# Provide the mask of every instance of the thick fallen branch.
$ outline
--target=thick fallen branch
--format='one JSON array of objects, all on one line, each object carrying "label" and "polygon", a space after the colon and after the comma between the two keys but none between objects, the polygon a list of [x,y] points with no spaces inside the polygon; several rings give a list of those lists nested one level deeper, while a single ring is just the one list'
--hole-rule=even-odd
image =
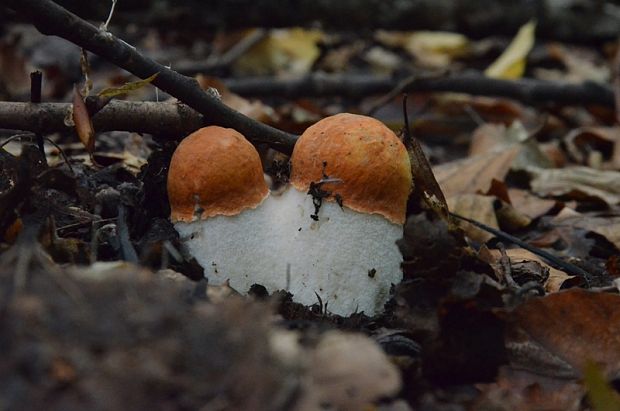
[{"label": "thick fallen branch", "polygon": [[[480,76],[465,75],[442,78],[413,78],[399,82],[392,78],[354,75],[314,75],[296,80],[283,80],[271,78],[231,79],[225,82],[232,91],[246,96],[255,95],[284,96],[288,98],[338,96],[358,98],[395,91],[400,92],[444,91],[461,92],[478,95],[509,97],[530,104],[576,104],[580,105],[597,104],[614,107],[614,95],[610,87],[590,83],[579,85],[526,79],[515,81],[490,79]],[[119,130],[153,134],[178,136],[185,135],[205,125],[204,117],[184,104],[171,103],[112,101],[92,118],[97,131]],[[65,103],[48,103],[40,104],[0,102],[0,129],[11,129],[47,133],[67,130],[64,119],[71,105]]]},{"label": "thick fallen branch", "polygon": [[[457,1],[451,0],[287,0],[211,0],[207,3],[202,0],[160,0],[156,2],[140,0],[122,0],[118,4],[113,23],[121,24],[136,23],[160,28],[169,27],[174,29],[207,30],[227,28],[313,26],[320,22],[321,27],[338,30],[353,30],[357,32],[379,28],[394,30],[450,30],[476,37],[501,34],[512,36],[522,24],[529,20],[537,20],[537,37],[568,41],[591,42],[611,41],[617,37],[620,20],[617,1],[549,0],[526,1],[500,0]],[[82,17],[100,21],[106,20],[110,6],[110,1],[60,0],[56,1]]]},{"label": "thick fallen branch", "polygon": [[[203,126],[203,116],[186,105],[169,102],[142,102],[112,101],[93,116],[93,124],[96,131],[109,131],[114,130],[147,133],[155,135],[184,136]],[[37,104],[13,102],[0,102],[0,129],[7,129],[29,131],[36,133],[47,133],[67,131],[71,131],[72,127],[65,125],[64,120],[72,105],[68,103],[47,103]]]},{"label": "thick fallen branch", "polygon": [[8,6],[29,19],[42,34],[56,35],[64,38],[79,46],[103,57],[120,67],[143,79],[158,73],[153,84],[201,113],[209,123],[236,129],[254,142],[264,142],[275,148],[285,152],[291,152],[296,136],[271,127],[251,119],[221,103],[217,98],[203,91],[194,79],[182,75],[142,55],[132,46],[115,37],[110,33],[101,30],[49,0],[0,0],[0,4]]},{"label": "thick fallen branch", "polygon": [[261,78],[244,78],[227,80],[226,84],[233,92],[246,96],[279,96],[289,98],[337,96],[353,98],[359,98],[371,95],[387,93],[396,89],[402,92],[458,92],[485,96],[506,97],[530,104],[588,105],[593,104],[614,107],[614,95],[612,87],[595,83],[576,84],[529,79],[511,80],[504,80],[488,78],[478,74],[453,75],[446,77],[419,77],[413,76],[408,79],[400,80],[388,77],[380,77],[364,75],[336,75],[317,74],[295,79]]}]

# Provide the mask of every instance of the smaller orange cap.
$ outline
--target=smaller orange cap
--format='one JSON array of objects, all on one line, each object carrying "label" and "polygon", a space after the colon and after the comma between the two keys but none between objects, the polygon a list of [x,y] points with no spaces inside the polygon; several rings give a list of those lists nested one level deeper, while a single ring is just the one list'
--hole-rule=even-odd
[{"label": "smaller orange cap", "polygon": [[407,200],[413,185],[409,157],[404,145],[392,131],[378,120],[364,116],[344,113],[325,118],[307,129],[296,143],[291,161],[292,172],[291,183],[298,190],[307,192],[312,182],[317,183],[323,178],[324,174],[341,182],[323,184],[322,189],[331,192],[330,200],[334,200],[337,194],[342,200],[344,206],[359,212],[381,214],[393,223],[404,224]]},{"label": "smaller orange cap", "polygon": [[175,222],[182,221],[187,222],[219,215],[235,215],[246,209],[256,208],[268,195],[268,187],[264,180],[260,157],[253,145],[245,139],[243,135],[232,129],[210,126],[198,130],[188,136],[179,144],[172,157],[168,174],[167,186],[171,212],[171,220]]}]

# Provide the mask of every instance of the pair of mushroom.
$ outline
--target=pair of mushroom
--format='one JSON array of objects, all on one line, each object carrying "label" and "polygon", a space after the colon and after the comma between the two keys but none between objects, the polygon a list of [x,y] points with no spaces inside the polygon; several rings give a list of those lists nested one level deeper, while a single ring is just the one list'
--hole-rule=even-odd
[{"label": "pair of mushroom", "polygon": [[270,292],[285,290],[291,292],[294,301],[307,305],[318,303],[318,295],[331,313],[343,315],[361,311],[371,316],[381,311],[389,296],[391,285],[402,280],[401,257],[396,242],[402,235],[407,200],[412,187],[410,161],[404,145],[390,129],[375,119],[351,114],[339,114],[322,120],[306,130],[296,143],[291,159],[291,184],[281,193],[270,193],[264,179],[259,155],[252,145],[235,130],[212,126],[200,129],[183,140],[173,154],[168,177],[168,190],[171,207],[171,218],[189,252],[201,264],[210,283],[217,285],[229,280],[230,287],[245,294],[253,284],[261,284]]}]

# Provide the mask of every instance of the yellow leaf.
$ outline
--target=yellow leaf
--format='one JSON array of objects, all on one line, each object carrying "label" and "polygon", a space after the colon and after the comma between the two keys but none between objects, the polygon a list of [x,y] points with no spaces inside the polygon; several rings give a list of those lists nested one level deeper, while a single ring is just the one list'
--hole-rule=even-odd
[{"label": "yellow leaf", "polygon": [[602,369],[593,362],[588,362],[585,367],[583,377],[585,386],[587,390],[587,395],[594,411],[620,411],[620,397],[608,383]]},{"label": "yellow leaf", "polygon": [[435,31],[419,31],[413,33],[408,39],[405,45],[407,50],[414,54],[424,51],[446,55],[451,57],[455,56],[459,56],[466,52],[469,46],[469,42],[468,38],[461,34],[449,32]]},{"label": "yellow leaf", "polygon": [[381,43],[391,47],[401,47],[405,49],[420,62],[424,65],[431,67],[444,67],[450,64],[453,59],[466,55],[470,50],[470,43],[468,38],[461,34],[451,32],[439,31],[394,32],[390,31],[379,31],[375,36]]},{"label": "yellow leaf", "polygon": [[308,30],[297,28],[282,30],[272,30],[266,38],[252,48],[245,54],[239,58],[235,64],[235,68],[238,72],[246,74],[271,74],[281,72],[297,74],[306,74],[320,54],[320,50],[317,44],[324,36],[320,30]]},{"label": "yellow leaf", "polygon": [[149,84],[156,78],[159,73],[156,73],[145,79],[137,81],[125,83],[125,84],[119,87],[114,87],[106,88],[102,90],[98,93],[98,96],[103,97],[107,97],[111,98],[119,95],[126,94],[132,91],[135,91]]},{"label": "yellow leaf", "polygon": [[521,27],[519,31],[513,40],[503,53],[484,71],[487,77],[507,79],[514,79],[522,77],[525,70],[526,57],[533,47],[535,40],[535,22],[531,21]]}]

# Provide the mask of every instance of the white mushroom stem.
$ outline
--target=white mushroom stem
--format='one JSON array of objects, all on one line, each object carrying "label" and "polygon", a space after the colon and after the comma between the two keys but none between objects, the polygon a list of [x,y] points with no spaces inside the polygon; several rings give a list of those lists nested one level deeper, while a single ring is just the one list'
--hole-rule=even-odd
[{"label": "white mushroom stem", "polygon": [[234,216],[217,216],[189,223],[179,222],[174,224],[188,253],[196,258],[197,262],[204,268],[204,273],[210,284],[221,285],[229,279],[231,287],[242,293],[246,293],[254,283],[263,285],[270,291],[285,287],[286,265],[278,248],[278,239],[282,229],[274,223],[274,214],[278,212],[278,197],[270,195],[254,209],[247,209]]},{"label": "white mushroom stem", "polygon": [[331,313],[345,316],[362,311],[368,315],[374,315],[382,310],[389,296],[391,286],[402,281],[401,261],[402,257],[395,242],[402,237],[402,226],[392,223],[381,215],[360,213],[331,201],[324,201],[320,208],[317,222],[310,217],[316,211],[310,196],[291,187],[280,196],[282,220],[286,225],[281,241],[282,258],[291,265],[289,291],[294,295],[293,300],[306,305],[317,303],[317,294]]},{"label": "white mushroom stem", "polygon": [[[271,195],[255,209],[246,210],[235,216],[219,216],[189,223],[178,222],[175,226],[188,250],[205,270],[205,275],[211,284],[220,285],[229,279],[231,288],[245,294],[253,284],[261,284],[271,293],[278,290],[286,290],[293,294],[293,301],[306,305],[318,303],[317,294],[331,313],[346,316],[359,311],[373,316],[382,310],[389,296],[391,286],[400,282],[402,278],[401,264],[402,257],[395,243],[402,235],[402,226],[392,223],[380,215],[359,213],[330,201],[323,202],[316,222],[310,217],[315,211],[311,196],[290,187],[280,195]],[[287,275],[287,267],[290,263],[290,275]]]}]

